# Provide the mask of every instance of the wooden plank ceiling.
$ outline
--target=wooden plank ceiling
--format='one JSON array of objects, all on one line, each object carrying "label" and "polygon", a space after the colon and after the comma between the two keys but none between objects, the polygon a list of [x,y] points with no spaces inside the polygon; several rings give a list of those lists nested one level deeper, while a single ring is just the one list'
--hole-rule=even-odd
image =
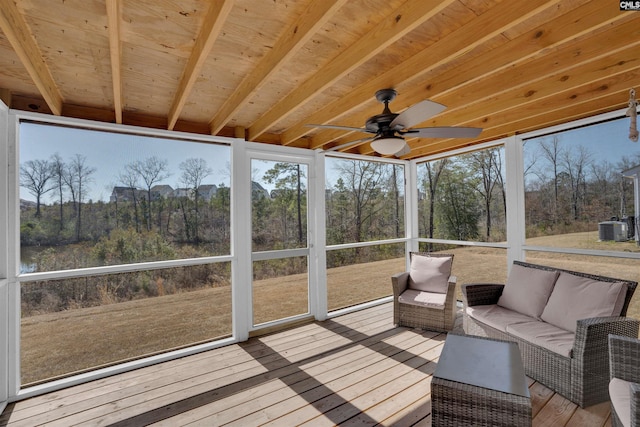
[{"label": "wooden plank ceiling", "polygon": [[[484,128],[478,139],[411,139],[411,152],[401,157],[416,158],[626,107],[630,88],[640,89],[640,12],[620,11],[618,2],[603,0],[215,0],[0,0],[0,97],[14,109],[159,128],[242,137],[252,141],[317,149],[328,149],[366,136],[357,132],[306,127],[308,123],[363,127],[367,118],[383,111],[373,94],[380,88],[394,88],[399,94],[389,107],[397,113],[426,98],[449,107],[418,126],[468,126]],[[375,156],[367,141],[342,150]]]}]

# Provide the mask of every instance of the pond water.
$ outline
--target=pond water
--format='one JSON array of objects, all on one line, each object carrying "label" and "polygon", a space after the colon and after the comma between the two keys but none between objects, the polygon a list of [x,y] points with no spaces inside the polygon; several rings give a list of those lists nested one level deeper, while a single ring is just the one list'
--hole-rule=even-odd
[{"label": "pond water", "polygon": [[37,268],[36,260],[39,253],[47,249],[49,246],[30,246],[26,247],[21,247],[20,260],[20,274],[36,272]]}]

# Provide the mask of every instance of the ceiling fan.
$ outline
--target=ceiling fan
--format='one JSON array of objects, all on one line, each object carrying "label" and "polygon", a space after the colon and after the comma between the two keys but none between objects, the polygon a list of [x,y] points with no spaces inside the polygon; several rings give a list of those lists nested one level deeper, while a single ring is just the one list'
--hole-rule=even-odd
[{"label": "ceiling fan", "polygon": [[429,127],[412,129],[411,127],[443,111],[446,107],[441,104],[428,100],[424,100],[413,105],[400,114],[392,113],[387,105],[396,98],[397,92],[393,89],[383,89],[377,91],[375,96],[378,101],[384,104],[384,109],[382,113],[368,118],[364,128],[359,128],[344,126],[312,124],[306,125],[311,127],[336,129],[369,133],[374,135],[332,147],[325,151],[332,151],[347,147],[371,140],[371,147],[380,154],[400,156],[409,153],[410,149],[403,136],[423,138],[470,138],[478,136],[482,130],[481,128],[465,127]]}]

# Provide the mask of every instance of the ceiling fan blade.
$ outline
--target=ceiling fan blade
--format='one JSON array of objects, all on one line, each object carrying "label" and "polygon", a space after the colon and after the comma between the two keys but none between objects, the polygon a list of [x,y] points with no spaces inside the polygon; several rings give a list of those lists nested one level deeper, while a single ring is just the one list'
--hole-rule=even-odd
[{"label": "ceiling fan blade", "polygon": [[403,112],[398,115],[389,125],[391,129],[408,129],[443,111],[446,107],[444,105],[428,100],[425,100],[413,105]]},{"label": "ceiling fan blade", "polygon": [[406,141],[404,146],[399,152],[395,153],[396,158],[397,157],[400,157],[410,153],[411,149],[408,143],[406,143]]},{"label": "ceiling fan blade", "polygon": [[482,132],[482,128],[464,127],[429,127],[427,128],[420,128],[412,129],[401,133],[409,137],[438,138],[472,138],[477,136]]},{"label": "ceiling fan blade", "polygon": [[344,126],[331,125],[313,124],[306,124],[305,126],[309,127],[322,128],[334,129],[350,131],[354,131],[368,133],[376,133],[371,131],[370,131],[365,128],[359,128]]},{"label": "ceiling fan blade", "polygon": [[374,137],[366,137],[368,138],[364,138],[346,143],[334,146],[325,150],[323,150],[323,152],[327,152],[336,151],[342,149],[347,148],[351,146],[371,140]]}]

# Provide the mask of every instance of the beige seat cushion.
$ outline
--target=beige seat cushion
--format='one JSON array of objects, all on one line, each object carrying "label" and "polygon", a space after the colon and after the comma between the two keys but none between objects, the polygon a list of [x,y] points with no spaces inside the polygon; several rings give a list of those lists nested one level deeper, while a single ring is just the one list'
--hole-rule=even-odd
[{"label": "beige seat cushion", "polygon": [[507,332],[507,326],[518,323],[529,322],[536,320],[531,317],[511,310],[494,304],[490,305],[482,305],[467,307],[466,312],[469,316],[495,329],[497,329],[503,332]]},{"label": "beige seat cushion", "polygon": [[559,273],[553,271],[549,271],[513,264],[510,271],[506,284],[498,301],[498,305],[532,317],[539,320],[551,293]]},{"label": "beige seat cushion", "polygon": [[540,321],[511,324],[507,326],[507,333],[541,347],[566,357],[571,357],[571,354],[575,339],[575,334],[547,323]]},{"label": "beige seat cushion", "polygon": [[452,257],[435,257],[413,254],[411,258],[411,262],[409,278],[409,288],[420,291],[442,293],[447,293],[448,280],[451,273]]},{"label": "beige seat cushion", "polygon": [[609,384],[609,389],[610,399],[615,411],[623,425],[626,427],[631,427],[631,390],[629,382],[613,377]]},{"label": "beige seat cushion", "polygon": [[568,331],[575,332],[577,320],[588,318],[614,316],[620,315],[626,294],[626,285],[621,282],[605,282],[562,272],[558,278],[541,317],[545,321]]},{"label": "beige seat cushion", "polygon": [[446,297],[446,294],[420,291],[412,289],[407,289],[399,296],[398,301],[401,303],[422,306],[444,310]]}]

